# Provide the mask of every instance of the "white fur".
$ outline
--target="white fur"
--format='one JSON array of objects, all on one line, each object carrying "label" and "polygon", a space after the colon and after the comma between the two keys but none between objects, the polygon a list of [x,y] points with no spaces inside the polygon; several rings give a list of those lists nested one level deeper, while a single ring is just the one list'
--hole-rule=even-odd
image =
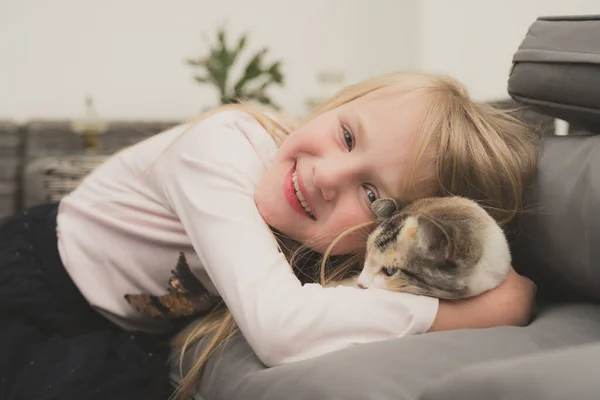
[{"label": "white fur", "polygon": [[357,286],[364,288],[383,288],[385,281],[381,274],[378,274],[381,265],[384,265],[384,258],[382,253],[377,252],[377,253],[372,254],[365,260],[365,264],[357,280]]},{"label": "white fur", "polygon": [[509,247],[505,236],[501,228],[493,221],[485,234],[484,250],[481,259],[475,267],[474,273],[468,280],[469,295],[474,296],[494,288],[498,286],[506,277],[511,266],[511,256]]}]

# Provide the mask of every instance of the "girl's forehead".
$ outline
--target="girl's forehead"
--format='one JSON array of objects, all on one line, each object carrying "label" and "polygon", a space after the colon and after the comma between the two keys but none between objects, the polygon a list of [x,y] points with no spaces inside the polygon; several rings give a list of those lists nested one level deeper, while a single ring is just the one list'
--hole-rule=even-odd
[{"label": "girl's forehead", "polygon": [[373,92],[358,98],[346,104],[345,114],[348,118],[352,119],[361,131],[360,134],[381,138],[386,137],[394,139],[415,140],[422,125],[429,98],[425,94],[405,93],[398,91],[380,91]]},{"label": "girl's forehead", "polygon": [[366,94],[355,99],[347,104],[355,107],[371,109],[372,112],[376,109],[382,112],[394,111],[396,113],[403,111],[408,111],[412,114],[422,114],[426,106],[428,100],[431,99],[431,94],[423,91],[408,91],[404,90],[387,88],[388,89],[379,89]]}]

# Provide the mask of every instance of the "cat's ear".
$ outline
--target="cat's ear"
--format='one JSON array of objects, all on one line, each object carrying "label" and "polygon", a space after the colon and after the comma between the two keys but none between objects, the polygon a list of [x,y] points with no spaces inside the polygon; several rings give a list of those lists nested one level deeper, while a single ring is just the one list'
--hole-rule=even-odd
[{"label": "cat's ear", "polygon": [[407,201],[389,198],[384,198],[376,200],[372,203],[371,208],[373,212],[377,217],[379,219],[385,219],[391,217],[393,214],[407,206],[412,203],[409,201]]},{"label": "cat's ear", "polygon": [[427,247],[429,253],[439,259],[448,260],[452,259],[454,255],[454,244],[446,228],[441,222],[424,214],[420,214],[417,218],[418,224],[418,228],[420,238]]},{"label": "cat's ear", "polygon": [[383,199],[378,199],[373,202],[371,206],[371,209],[378,219],[385,219],[390,217],[398,210],[396,202],[390,198],[381,198]]}]

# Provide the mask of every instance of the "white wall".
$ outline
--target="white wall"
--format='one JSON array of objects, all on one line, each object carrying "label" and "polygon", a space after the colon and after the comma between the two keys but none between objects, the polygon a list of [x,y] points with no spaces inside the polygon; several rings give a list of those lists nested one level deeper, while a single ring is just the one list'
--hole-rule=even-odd
[{"label": "white wall", "polygon": [[162,0],[0,0],[0,117],[21,120],[32,118],[71,118],[81,112],[84,96],[91,94],[101,115],[110,118],[139,119],[189,118],[216,102],[216,92],[210,87],[198,85],[192,81],[192,71],[184,63],[185,58],[197,55],[207,50],[201,35],[213,32],[221,22],[227,21],[233,34],[251,31],[250,44],[255,48],[269,46],[272,59],[283,59],[287,86],[271,91],[286,113],[295,116],[302,115],[306,110],[306,98],[322,92],[315,82],[315,73],[326,68],[346,72],[347,83],[396,69],[420,67],[449,73],[464,81],[475,98],[492,99],[506,96],[506,82],[512,56],[532,22],[540,15],[600,13],[600,0],[306,0],[298,1],[264,0],[174,0],[170,2]]},{"label": "white wall", "polygon": [[421,49],[420,67],[427,69],[449,73],[464,82],[473,97],[484,100],[496,99],[507,96],[506,88],[512,57],[526,33],[528,28],[538,16],[580,14],[600,14],[600,0],[463,0],[421,0],[420,44]]},{"label": "white wall", "polygon": [[29,118],[69,118],[81,112],[84,96],[91,94],[101,115],[111,118],[140,118],[144,119],[189,118],[216,101],[216,90],[192,82],[192,71],[184,63],[185,58],[205,53],[207,48],[201,37],[206,33],[212,35],[219,24],[226,21],[233,35],[250,30],[252,49],[269,46],[271,59],[283,59],[286,87],[271,92],[287,113],[298,115],[305,113],[305,99],[318,91],[314,74],[321,69],[339,69],[346,73],[348,83],[375,73],[416,66],[418,43],[411,35],[417,32],[417,0],[304,0],[295,2],[276,0],[174,0],[169,2],[161,0],[1,0],[0,6],[0,116],[21,120]]}]

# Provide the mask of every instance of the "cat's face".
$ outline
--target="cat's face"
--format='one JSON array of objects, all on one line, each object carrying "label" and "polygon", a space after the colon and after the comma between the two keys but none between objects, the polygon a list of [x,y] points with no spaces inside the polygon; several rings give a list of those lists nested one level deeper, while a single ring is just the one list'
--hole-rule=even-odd
[{"label": "cat's face", "polygon": [[510,255],[504,234],[491,217],[475,203],[469,200],[455,197],[423,199],[413,203],[405,208],[381,220],[378,226],[369,236],[364,267],[357,281],[360,288],[378,288],[424,295],[440,298],[451,299],[470,297],[497,286],[504,278],[510,267]]}]

